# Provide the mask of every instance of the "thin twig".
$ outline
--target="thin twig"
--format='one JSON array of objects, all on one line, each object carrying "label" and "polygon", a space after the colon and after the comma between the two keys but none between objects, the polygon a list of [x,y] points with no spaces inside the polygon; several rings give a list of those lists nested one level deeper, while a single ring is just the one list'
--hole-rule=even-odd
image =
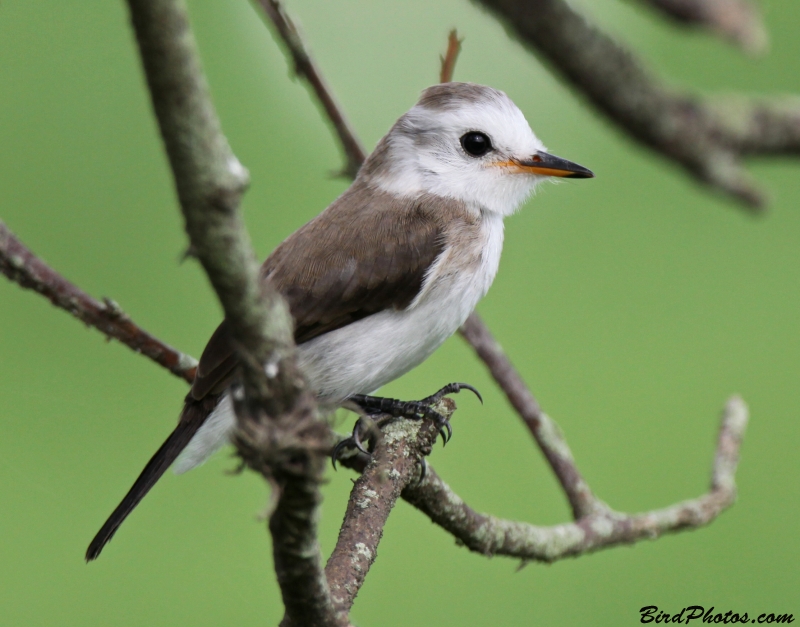
[{"label": "thin twig", "polygon": [[579,471],[568,445],[558,425],[542,411],[537,401],[499,344],[493,337],[490,331],[477,315],[473,313],[461,328],[460,333],[476,352],[523,421],[535,439],[562,487],[572,508],[573,516],[576,520],[605,509],[605,505],[594,495]]},{"label": "thin twig", "polygon": [[275,27],[293,62],[295,73],[299,76],[305,78],[323,109],[328,120],[333,124],[347,163],[341,172],[345,177],[354,178],[366,157],[366,154],[342,110],[321,74],[314,60],[294,23],[277,0],[255,0]]},{"label": "thin twig", "polygon": [[324,452],[330,436],[328,427],[317,415],[315,401],[304,381],[294,358],[292,321],[286,303],[273,287],[258,280],[258,265],[238,206],[247,184],[247,173],[230,149],[213,106],[183,0],[127,0],[155,113],[170,163],[193,253],[203,266],[221,302],[240,359],[243,388],[234,388],[233,395],[239,426],[236,436],[237,448],[246,463],[275,485],[279,500],[270,520],[275,568],[290,624],[332,626],[347,624],[334,611],[323,570],[317,535],[319,489],[325,464]]},{"label": "thin twig", "polygon": [[197,363],[195,359],[162,342],[136,325],[115,301],[105,298],[101,303],[67,280],[39,258],[28,248],[0,221],[0,272],[24,288],[33,290],[49,299],[52,304],[66,311],[86,324],[99,330],[109,338],[115,339],[167,369],[173,374],[191,383],[194,378]]},{"label": "thin twig", "polygon": [[[737,115],[729,115],[729,110],[715,101],[677,92],[665,86],[643,66],[635,54],[591,23],[563,0],[538,0],[534,3],[521,0],[474,0],[489,9],[506,25],[507,30],[545,57],[561,75],[623,131],[656,152],[682,166],[687,173],[701,182],[740,201],[745,208],[758,212],[766,205],[766,197],[744,171],[741,158],[746,155],[800,155],[800,106],[787,112],[786,107],[793,100],[779,97],[773,100],[737,99]],[[773,134],[765,130],[779,128],[787,131],[778,142]]]},{"label": "thin twig", "polygon": [[723,411],[712,475],[711,488],[705,495],[661,509],[639,514],[623,514],[604,507],[573,523],[544,527],[501,519],[474,511],[429,467],[423,480],[406,488],[401,495],[471,550],[488,556],[499,555],[523,559],[523,563],[530,561],[551,562],[567,557],[573,557],[622,544],[629,544],[646,539],[655,539],[666,533],[698,528],[711,522],[734,502],[736,497],[735,475],[741,442],[748,422],[748,409],[740,398],[732,397]]},{"label": "thin twig", "polygon": [[457,30],[453,29],[449,32],[447,49],[445,55],[440,57],[441,68],[440,69],[440,83],[452,82],[456,62],[461,49],[461,45],[464,40],[458,38]]},{"label": "thin twig", "polygon": [[759,11],[755,5],[747,0],[645,0],[643,1],[679,23],[709,29],[739,46],[748,53],[755,54],[765,51],[768,44],[768,35]]}]

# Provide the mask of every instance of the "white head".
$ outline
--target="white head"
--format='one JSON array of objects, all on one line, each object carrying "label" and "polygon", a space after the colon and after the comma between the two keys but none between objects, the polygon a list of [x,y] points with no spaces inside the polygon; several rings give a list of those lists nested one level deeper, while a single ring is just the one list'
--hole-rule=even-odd
[{"label": "white head", "polygon": [[485,86],[468,83],[444,83],[426,89],[415,106],[398,120],[366,162],[360,174],[385,191],[401,196],[428,193],[461,200],[469,205],[504,215],[512,214],[541,181],[551,176],[591,177],[593,173],[580,166],[547,154],[541,141],[535,136],[521,111],[503,92]]}]

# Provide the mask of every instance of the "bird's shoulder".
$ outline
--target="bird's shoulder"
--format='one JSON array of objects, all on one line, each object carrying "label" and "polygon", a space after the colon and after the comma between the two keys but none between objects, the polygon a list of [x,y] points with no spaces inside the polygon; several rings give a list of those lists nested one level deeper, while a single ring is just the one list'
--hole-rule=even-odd
[{"label": "bird's shoulder", "polygon": [[422,288],[429,270],[450,244],[448,235],[456,226],[473,220],[461,202],[425,194],[401,197],[363,184],[354,185],[325,211],[285,240],[264,263],[261,274],[288,300],[295,323],[295,338],[298,344],[367,316],[389,308],[404,309],[410,305]]}]

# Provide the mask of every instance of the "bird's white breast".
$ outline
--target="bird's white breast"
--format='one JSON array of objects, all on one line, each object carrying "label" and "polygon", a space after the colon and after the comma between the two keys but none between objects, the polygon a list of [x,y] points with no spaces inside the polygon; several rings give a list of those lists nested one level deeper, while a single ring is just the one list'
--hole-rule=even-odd
[{"label": "bird's white breast", "polygon": [[483,217],[478,233],[457,233],[431,268],[420,293],[407,309],[383,311],[312,340],[299,348],[300,363],[310,383],[322,402],[337,404],[353,394],[368,394],[409,371],[427,358],[461,326],[491,285],[498,267],[503,238],[503,220],[494,213]]}]

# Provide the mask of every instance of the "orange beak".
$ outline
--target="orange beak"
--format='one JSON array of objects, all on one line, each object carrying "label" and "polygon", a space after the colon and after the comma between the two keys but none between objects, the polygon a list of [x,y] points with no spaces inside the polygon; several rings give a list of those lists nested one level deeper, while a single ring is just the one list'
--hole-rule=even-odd
[{"label": "orange beak", "polygon": [[521,173],[535,174],[542,176],[550,176],[570,178],[594,178],[594,173],[586,168],[577,164],[542,151],[538,151],[530,159],[522,160],[518,160],[514,159],[497,163],[493,165],[511,168]]}]

